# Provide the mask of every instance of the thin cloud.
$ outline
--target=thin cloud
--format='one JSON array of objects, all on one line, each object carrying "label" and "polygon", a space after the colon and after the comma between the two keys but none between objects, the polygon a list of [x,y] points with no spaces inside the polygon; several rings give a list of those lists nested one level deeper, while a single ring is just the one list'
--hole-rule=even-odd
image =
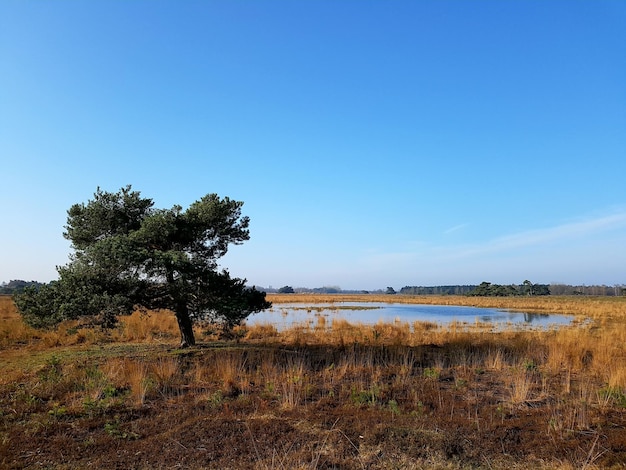
[{"label": "thin cloud", "polygon": [[[569,272],[578,277],[575,266],[585,265],[588,273],[595,269],[600,262],[607,271],[615,272],[614,262],[607,263],[607,254],[603,252],[578,252],[570,245],[596,243],[601,246],[606,242],[614,246],[614,239],[626,229],[626,210],[602,216],[580,220],[542,229],[530,230],[494,238],[478,244],[452,245],[430,245],[422,243],[396,251],[371,251],[357,255],[343,273],[354,281],[359,280],[365,284],[383,276],[391,283],[414,285],[421,283],[452,283],[477,282],[475,277],[494,279],[508,279],[516,276],[529,277],[534,271],[554,279],[570,279]],[[515,254],[515,261],[512,266],[503,260]],[[572,251],[565,260],[561,260],[562,253]],[[535,249],[536,253],[528,253],[525,249]],[[555,264],[554,259],[560,260]]]},{"label": "thin cloud", "polygon": [[579,238],[598,233],[609,231],[618,228],[626,226],[626,212],[622,212],[606,216],[569,223],[549,228],[532,230],[518,233],[496,238],[483,244],[466,248],[461,254],[467,256],[512,250],[524,247],[537,246],[562,240]]},{"label": "thin cloud", "polygon": [[444,230],[443,234],[445,234],[446,235],[454,232],[464,228],[468,226],[470,224],[466,223],[463,223]]}]

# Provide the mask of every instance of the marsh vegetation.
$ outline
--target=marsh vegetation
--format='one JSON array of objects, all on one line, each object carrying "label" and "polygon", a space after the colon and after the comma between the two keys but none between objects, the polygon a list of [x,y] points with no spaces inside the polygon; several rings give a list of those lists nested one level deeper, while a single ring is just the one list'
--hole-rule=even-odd
[{"label": "marsh vegetation", "polygon": [[529,329],[534,328],[552,328],[572,323],[576,318],[570,315],[520,312],[504,309],[447,305],[432,305],[383,302],[356,302],[299,303],[274,303],[270,309],[251,315],[246,322],[248,326],[269,323],[280,330],[305,325],[312,328],[331,327],[333,322],[344,321],[365,325],[375,325],[379,323],[406,323],[413,325],[428,322],[443,326],[455,323],[457,327],[494,329],[515,328]]},{"label": "marsh vegetation", "polygon": [[626,298],[564,297],[517,298],[417,297],[267,296],[273,302],[385,301],[477,306],[577,316],[572,326],[542,330],[461,328],[454,323],[444,326],[428,322],[361,324],[339,321],[310,327],[302,325],[281,331],[269,324],[236,327],[230,339],[219,338],[221,330],[208,323],[194,325],[198,346],[185,350],[174,348],[179,332],[175,317],[168,312],[156,311],[122,317],[114,330],[82,327],[78,321],[66,321],[51,331],[34,330],[23,323],[9,297],[0,297],[0,468],[153,468],[364,469],[430,468],[435,469],[487,468],[626,468]]}]

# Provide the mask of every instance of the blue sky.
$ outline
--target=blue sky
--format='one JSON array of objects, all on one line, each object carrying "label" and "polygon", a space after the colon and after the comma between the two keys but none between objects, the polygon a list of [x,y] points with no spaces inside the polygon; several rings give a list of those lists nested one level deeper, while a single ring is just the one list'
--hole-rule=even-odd
[{"label": "blue sky", "polygon": [[523,282],[615,285],[626,282],[626,2],[620,1],[224,1],[5,1],[0,3],[0,143],[2,222],[0,234],[0,280],[21,279],[47,281],[56,277],[55,266],[66,264],[71,249],[62,234],[69,206],[90,199],[98,186],[112,192],[130,183],[159,207],[186,206],[209,192],[244,201],[243,213],[251,217],[251,240],[231,249],[221,265],[258,286],[339,286],[345,289],[376,289],[388,286]]}]

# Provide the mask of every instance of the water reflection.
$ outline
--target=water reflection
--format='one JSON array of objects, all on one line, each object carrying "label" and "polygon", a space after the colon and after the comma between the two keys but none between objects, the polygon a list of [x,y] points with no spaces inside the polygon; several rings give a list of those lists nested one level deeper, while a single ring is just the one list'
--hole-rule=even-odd
[{"label": "water reflection", "polygon": [[407,323],[422,322],[433,322],[444,326],[453,322],[468,323],[487,323],[497,328],[506,325],[511,325],[522,328],[545,328],[572,324],[573,316],[553,314],[555,315],[511,311],[505,310],[473,307],[432,305],[344,302],[336,303],[304,304],[276,304],[269,310],[252,315],[247,321],[248,325],[261,324],[271,324],[281,329],[297,324],[307,324],[313,327],[317,326],[320,317],[324,317],[320,323],[330,326],[333,320],[343,320],[354,323],[373,324],[380,322],[390,323],[395,322]]}]

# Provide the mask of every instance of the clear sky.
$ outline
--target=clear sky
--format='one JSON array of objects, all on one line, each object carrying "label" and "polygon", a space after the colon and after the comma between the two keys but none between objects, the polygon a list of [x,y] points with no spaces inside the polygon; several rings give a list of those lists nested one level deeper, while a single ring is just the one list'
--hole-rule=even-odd
[{"label": "clear sky", "polygon": [[0,281],[19,279],[46,281],[56,278],[55,266],[66,264],[71,248],[62,235],[68,207],[91,198],[97,187],[113,192],[130,183],[159,207],[186,206],[209,192],[244,201],[243,213],[251,218],[251,240],[232,248],[221,264],[234,275],[260,286],[339,286],[344,289],[376,289],[388,286],[523,282],[614,285],[626,283],[626,1],[445,1],[302,0],[294,1],[75,1],[0,1],[0,198],[2,205],[0,240]]}]

